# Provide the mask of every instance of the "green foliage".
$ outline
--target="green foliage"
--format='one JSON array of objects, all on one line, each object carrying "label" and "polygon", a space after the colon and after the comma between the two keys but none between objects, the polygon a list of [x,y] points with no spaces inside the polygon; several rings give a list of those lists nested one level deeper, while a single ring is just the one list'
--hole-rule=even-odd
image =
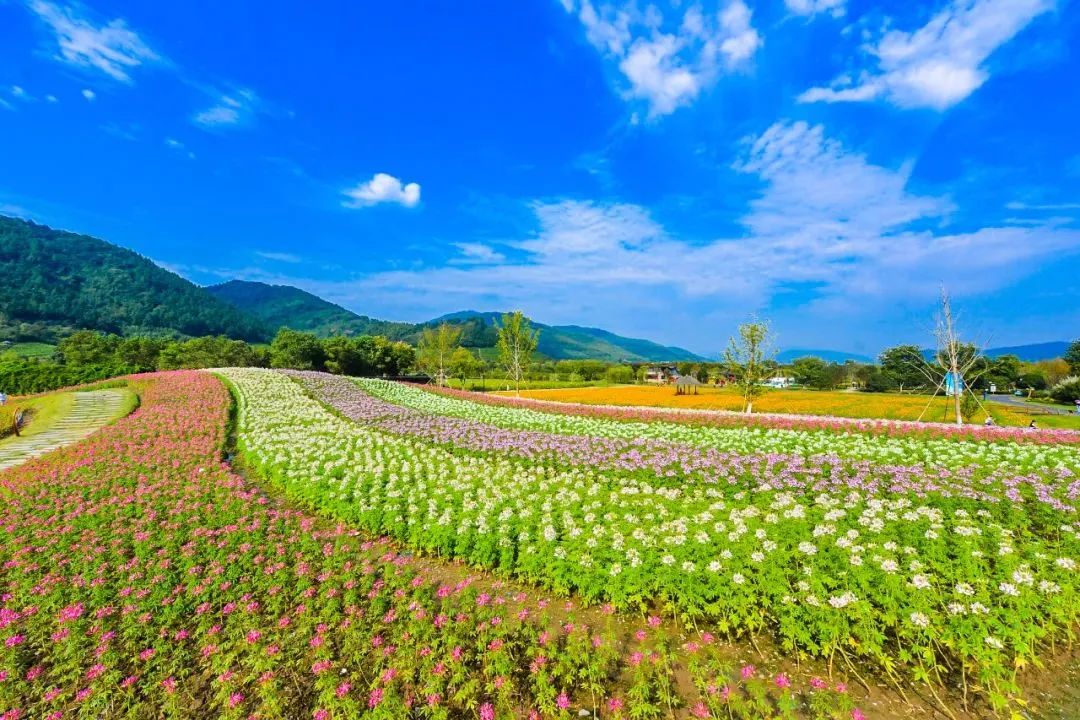
[{"label": "green foliage", "polygon": [[1048,386],[1048,382],[1046,376],[1042,372],[1036,371],[1029,371],[1020,375],[1017,383],[1020,387],[1027,388],[1038,391],[1045,390]]},{"label": "green foliage", "polygon": [[435,327],[425,328],[421,334],[417,350],[417,363],[419,368],[435,379],[437,384],[445,386],[450,370],[450,362],[455,350],[459,348],[460,339],[462,334],[459,328],[444,322]]},{"label": "green foliage", "polygon": [[773,372],[775,352],[773,345],[773,337],[768,323],[753,320],[738,326],[738,338],[732,337],[724,355],[728,370],[735,378],[745,400],[745,412],[752,413],[753,399],[763,392],[762,382]]},{"label": "green foliage", "polygon": [[281,328],[270,345],[270,356],[271,366],[277,368],[287,368],[299,370],[323,370],[326,356],[321,343],[315,334]]},{"label": "green foliage", "polygon": [[261,323],[211,296],[202,289],[133,252],[87,236],[52,229],[26,221],[0,216],[0,272],[9,291],[0,295],[0,330],[11,339],[55,340],[77,328],[91,328],[116,334],[185,335],[194,336],[221,334],[253,340],[263,339],[267,333]]},{"label": "green foliage", "polygon": [[136,369],[116,364],[72,366],[22,360],[0,363],[0,391],[13,395],[32,394],[54,390],[59,388],[83,384],[131,373]]},{"label": "green foliage", "polygon": [[834,363],[827,363],[819,357],[800,357],[791,365],[795,378],[795,382],[817,390],[831,390],[841,383],[847,376],[847,370],[841,365]]},{"label": "green foliage", "polygon": [[894,386],[902,391],[929,387],[930,383],[931,369],[929,364],[925,359],[920,348],[916,345],[901,345],[886,349],[879,355],[879,362],[883,373],[888,376]]},{"label": "green foliage", "polygon": [[1056,384],[1050,391],[1050,395],[1056,402],[1064,404],[1074,404],[1080,397],[1080,377],[1071,376]]},{"label": "green foliage", "polygon": [[81,330],[72,334],[60,342],[58,350],[65,364],[80,366],[100,364],[107,362],[115,356],[120,340],[118,336],[110,334],[105,334],[90,330]]},{"label": "green foliage", "polygon": [[463,386],[466,379],[477,373],[482,369],[483,363],[476,355],[468,349],[463,347],[459,347],[454,350],[449,361],[449,371],[452,376],[460,379]]},{"label": "green foliage", "polygon": [[501,363],[506,370],[508,377],[514,384],[516,390],[520,390],[521,383],[530,364],[532,354],[537,348],[540,332],[532,329],[530,322],[520,310],[503,315],[501,324],[497,326],[499,335],[497,344]]},{"label": "green foliage", "polygon": [[243,341],[218,336],[212,337],[196,338],[181,342],[170,342],[160,350],[156,367],[163,370],[180,369],[193,369],[217,367],[266,367],[269,363],[268,355],[265,350],[251,346]]},{"label": "green foliage", "polygon": [[605,379],[609,382],[615,384],[626,384],[634,381],[634,371],[630,366],[622,365],[608,367],[605,373]]},{"label": "green foliage", "polygon": [[897,389],[897,385],[892,375],[876,367],[871,367],[864,380],[864,390],[868,392],[892,392]]},{"label": "green foliage", "polygon": [[1080,340],[1076,340],[1070,344],[1063,356],[1063,360],[1068,364],[1070,371],[1073,375],[1080,375]]}]

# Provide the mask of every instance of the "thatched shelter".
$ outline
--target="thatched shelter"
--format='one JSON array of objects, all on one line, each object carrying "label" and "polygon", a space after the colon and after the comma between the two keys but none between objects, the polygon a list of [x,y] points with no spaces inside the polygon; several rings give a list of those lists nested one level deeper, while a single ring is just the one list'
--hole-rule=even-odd
[{"label": "thatched shelter", "polygon": [[692,389],[692,394],[697,394],[699,388],[702,384],[697,378],[690,375],[682,375],[675,381],[676,395],[685,394],[690,394]]}]

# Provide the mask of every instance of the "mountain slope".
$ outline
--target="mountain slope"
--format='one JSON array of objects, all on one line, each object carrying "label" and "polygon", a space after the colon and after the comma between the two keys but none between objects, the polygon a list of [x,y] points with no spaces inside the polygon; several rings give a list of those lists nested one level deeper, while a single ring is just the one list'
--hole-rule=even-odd
[{"label": "mountain slope", "polygon": [[6,290],[0,294],[0,320],[7,329],[17,328],[21,334],[50,340],[73,329],[86,328],[125,334],[186,335],[195,336],[222,334],[255,342],[266,338],[267,331],[259,321],[216,299],[197,286],[132,251],[89,236],[62,231],[18,219],[0,216],[0,273]]},{"label": "mountain slope", "polygon": [[334,335],[383,335],[391,337],[407,334],[413,329],[413,325],[379,320],[359,315],[305,291],[291,286],[233,280],[222,284],[206,287],[207,292],[238,309],[256,317],[273,331],[282,327],[311,332],[323,337]]},{"label": "mountain slope", "polygon": [[804,357],[817,357],[828,362],[843,363],[850,359],[861,363],[876,362],[868,356],[843,351],[823,349],[802,349],[794,348],[782,351],[777,355],[776,360],[784,365]]},{"label": "mountain slope", "polygon": [[1005,355],[1014,355],[1026,362],[1036,362],[1042,360],[1053,359],[1062,357],[1071,343],[1063,341],[1050,342],[1006,347],[991,348],[986,350],[984,354],[989,357],[995,358]]},{"label": "mountain slope", "polygon": [[[494,348],[497,337],[495,323],[502,313],[466,311],[451,313],[424,323],[389,322],[359,315],[295,287],[269,285],[264,283],[235,280],[206,288],[213,295],[258,318],[271,328],[285,327],[312,332],[322,336],[337,335],[381,334],[393,339],[417,343],[424,328],[447,322],[457,325],[462,329],[462,345],[474,348]],[[698,356],[683,349],[665,347],[649,341],[622,337],[600,329],[572,326],[550,326],[534,323],[541,331],[538,353],[553,359],[596,359],[619,361],[700,360]]]}]

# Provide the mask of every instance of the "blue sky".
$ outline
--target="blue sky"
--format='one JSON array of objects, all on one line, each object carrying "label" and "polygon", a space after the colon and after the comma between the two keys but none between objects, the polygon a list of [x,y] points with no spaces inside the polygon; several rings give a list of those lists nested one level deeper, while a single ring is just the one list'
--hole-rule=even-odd
[{"label": "blue sky", "polygon": [[366,315],[416,321],[459,309],[522,309],[541,322],[591,325],[713,353],[751,312],[772,320],[783,347],[825,347],[868,353],[901,341],[927,342],[938,287],[948,285],[972,334],[995,345],[1073,338],[1080,330],[1080,14],[1069,0],[968,0],[882,3],[851,0],[620,2],[541,0],[504,3],[207,2],[159,3],[0,0],[0,211],[93,235],[130,247],[200,284],[238,278],[295,284]]}]

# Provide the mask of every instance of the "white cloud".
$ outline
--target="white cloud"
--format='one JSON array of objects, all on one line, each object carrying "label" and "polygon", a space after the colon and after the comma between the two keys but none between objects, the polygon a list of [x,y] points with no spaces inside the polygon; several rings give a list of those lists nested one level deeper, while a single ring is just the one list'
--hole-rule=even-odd
[{"label": "white cloud", "polygon": [[785,6],[792,14],[802,16],[812,16],[827,13],[834,17],[842,17],[846,11],[846,0],[785,0]]},{"label": "white cloud", "polygon": [[96,94],[93,90],[86,88],[81,91],[81,95],[88,101],[94,101],[96,98]]},{"label": "white cloud", "polygon": [[146,63],[155,62],[161,59],[122,19],[115,19],[103,24],[97,23],[84,15],[78,5],[63,5],[43,0],[29,0],[27,7],[50,28],[54,34],[59,53],[56,58],[73,66],[99,71],[115,80],[126,83],[132,82],[131,71]]},{"label": "white cloud", "polygon": [[[961,232],[941,230],[954,208],[949,198],[919,193],[909,188],[910,163],[887,168],[827,137],[822,127],[781,121],[747,142],[735,170],[760,179],[764,187],[741,221],[745,232],[707,240],[676,237],[640,205],[566,200],[532,204],[538,229],[531,237],[500,243],[517,251],[512,258],[474,264],[454,262],[441,267],[376,273],[352,282],[323,284],[319,289],[346,304],[375,297],[392,315],[424,318],[454,307],[524,307],[552,322],[582,322],[632,331],[636,317],[685,317],[682,331],[695,338],[695,324],[707,315],[730,319],[767,306],[771,298],[795,283],[816,287],[814,305],[835,317],[865,307],[881,308],[884,317],[899,299],[930,303],[943,280],[962,295],[1001,289],[1049,259],[1080,253],[1080,231],[1047,223],[1026,227],[987,227]],[[464,243],[463,253],[481,256],[491,249]]]},{"label": "white cloud", "polygon": [[268,260],[293,264],[301,262],[301,258],[295,254],[279,252],[265,251],[255,251],[255,255]]},{"label": "white cloud", "polygon": [[666,23],[662,12],[653,4],[643,10],[635,3],[593,5],[592,0],[563,0],[564,8],[581,22],[590,43],[606,57],[615,62],[629,84],[626,97],[647,101],[651,119],[669,114],[693,101],[703,89],[713,84],[724,69],[729,69],[747,61],[761,45],[761,37],[751,24],[751,11],[742,0],[732,0],[717,14],[705,14],[696,4]]},{"label": "white cloud", "polygon": [[25,89],[20,86],[16,85],[12,85],[10,88],[10,94],[14,97],[20,99],[31,99],[25,90]]},{"label": "white cloud", "polygon": [[828,87],[810,88],[799,97],[801,102],[850,102],[884,98],[901,107],[924,107],[943,110],[965,99],[988,79],[989,73],[984,63],[994,51],[1009,41],[1036,17],[1054,8],[1055,0],[953,0],[948,6],[932,17],[926,25],[912,32],[891,30],[882,35],[877,44],[866,47],[864,51],[876,58],[878,69],[865,71],[857,78],[842,75]]},{"label": "white cloud", "polygon": [[55,95],[49,94],[45,96],[45,101],[51,104],[54,104],[59,102],[58,98]]},{"label": "white cloud", "polygon": [[187,149],[184,143],[174,138],[166,137],[164,143],[168,148],[184,154],[190,159],[194,160],[196,157],[194,153]]},{"label": "white cloud", "polygon": [[249,89],[241,89],[234,92],[221,94],[214,105],[195,114],[192,119],[195,124],[206,129],[226,128],[246,124],[250,121],[261,108],[262,104],[256,93]]},{"label": "white cloud", "polygon": [[458,262],[466,263],[485,264],[494,264],[503,262],[506,258],[503,254],[498,252],[489,246],[481,243],[466,242],[464,243],[457,243],[456,246],[463,256]]},{"label": "white cloud", "polygon": [[397,203],[407,207],[414,207],[419,203],[421,190],[420,185],[414,182],[403,185],[400,179],[385,173],[376,173],[370,181],[360,183],[354,187],[342,191],[347,198],[342,204],[346,207],[355,208],[372,206],[382,203]]}]

